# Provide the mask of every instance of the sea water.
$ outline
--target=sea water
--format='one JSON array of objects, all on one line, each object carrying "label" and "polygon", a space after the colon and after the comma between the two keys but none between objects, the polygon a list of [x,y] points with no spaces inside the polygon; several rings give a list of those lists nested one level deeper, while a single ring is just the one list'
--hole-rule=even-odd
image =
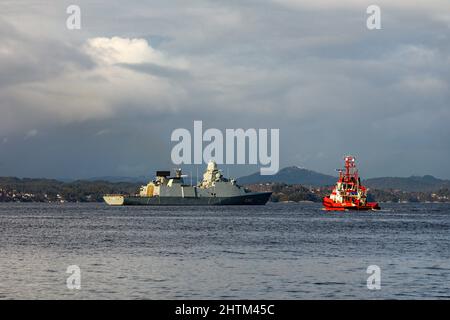
[{"label": "sea water", "polygon": [[[331,299],[359,299],[450,298],[450,204],[382,204],[383,210],[375,212],[345,212],[335,213],[323,211],[320,204],[307,203],[291,204],[269,204],[265,206],[211,207],[109,207],[104,204],[15,204],[1,203],[0,208],[0,299]],[[380,270],[380,290],[371,290],[367,280],[371,275],[367,273],[368,266],[377,266]],[[80,269],[80,289],[73,289],[67,283],[69,265]]]}]

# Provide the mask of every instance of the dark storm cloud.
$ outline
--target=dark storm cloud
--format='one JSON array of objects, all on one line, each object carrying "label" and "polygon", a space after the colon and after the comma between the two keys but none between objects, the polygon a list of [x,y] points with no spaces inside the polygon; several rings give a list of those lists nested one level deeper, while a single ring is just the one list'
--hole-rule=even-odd
[{"label": "dark storm cloud", "polygon": [[92,62],[86,55],[80,54],[78,50],[69,44],[51,39],[36,39],[29,35],[24,34],[20,32],[11,24],[0,18],[0,37],[2,40],[0,60],[0,87],[18,84],[25,82],[42,81],[58,75],[69,65],[78,68],[89,68],[93,66]]},{"label": "dark storm cloud", "polygon": [[[0,33],[4,43],[0,46],[0,95],[1,103],[0,136],[7,139],[0,147],[7,155],[3,160],[0,175],[61,176],[136,175],[145,174],[148,168],[167,168],[170,154],[170,131],[179,127],[192,128],[192,120],[203,120],[205,127],[228,128],[281,128],[281,165],[299,165],[329,173],[340,164],[342,154],[353,153],[361,160],[365,176],[425,174],[450,177],[450,169],[442,164],[450,160],[449,121],[450,44],[449,40],[450,12],[449,2],[437,0],[424,4],[419,1],[381,1],[383,30],[369,31],[365,26],[367,1],[277,1],[161,1],[101,2],[81,1],[82,30],[70,32],[65,29],[65,4],[60,2],[51,7],[32,0],[35,12],[18,10],[16,2],[3,2]],[[43,149],[33,163],[19,164]],[[236,175],[245,173],[249,168],[236,168]],[[30,132],[37,132],[26,139]]]}]

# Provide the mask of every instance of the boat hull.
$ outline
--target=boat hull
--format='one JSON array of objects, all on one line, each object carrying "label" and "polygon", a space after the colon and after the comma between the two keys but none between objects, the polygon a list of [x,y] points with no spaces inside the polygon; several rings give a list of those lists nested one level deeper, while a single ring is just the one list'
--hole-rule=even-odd
[{"label": "boat hull", "polygon": [[358,211],[379,210],[380,210],[378,203],[374,202],[369,202],[365,204],[367,205],[357,205],[353,203],[337,203],[328,197],[324,197],[323,203],[325,210],[330,211],[346,211],[351,210]]},{"label": "boat hull", "polygon": [[124,199],[126,198],[122,195],[105,195],[103,198],[106,203],[111,206],[122,206],[124,203]]},{"label": "boat hull", "polygon": [[[268,201],[272,193],[270,192],[259,192],[257,193],[248,193],[244,195],[225,197],[160,197],[156,196],[152,197],[130,196],[124,196],[122,204],[111,204],[105,196],[105,202],[111,205],[136,206],[209,206],[232,205],[265,205]],[[116,203],[120,203],[120,201],[116,201]]]}]

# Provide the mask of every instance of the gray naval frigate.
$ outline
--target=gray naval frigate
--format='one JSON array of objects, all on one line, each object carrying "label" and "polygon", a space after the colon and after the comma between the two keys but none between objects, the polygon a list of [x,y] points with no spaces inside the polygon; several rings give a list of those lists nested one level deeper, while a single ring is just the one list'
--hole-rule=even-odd
[{"label": "gray naval frigate", "polygon": [[206,172],[204,173],[202,181],[195,186],[185,184],[181,169],[177,169],[174,176],[170,176],[170,171],[157,171],[155,180],[140,188],[139,194],[135,195],[105,195],[104,199],[107,204],[113,206],[136,205],[158,206],[167,205],[192,206],[203,205],[265,205],[271,196],[272,192],[251,192],[243,187],[238,185],[234,179],[225,179],[214,161],[208,163]]}]

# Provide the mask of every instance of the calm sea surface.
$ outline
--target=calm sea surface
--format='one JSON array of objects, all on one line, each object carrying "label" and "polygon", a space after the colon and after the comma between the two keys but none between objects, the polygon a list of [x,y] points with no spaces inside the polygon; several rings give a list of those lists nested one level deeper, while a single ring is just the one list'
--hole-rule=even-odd
[{"label": "calm sea surface", "polygon": [[[261,207],[111,207],[101,204],[0,204],[0,299],[120,299],[288,299],[365,298],[369,299],[450,298],[450,204],[385,204],[380,212],[362,212],[329,213],[321,210],[320,204],[271,204]],[[81,268],[81,290],[69,290],[66,285],[67,269],[72,264]],[[370,264],[381,267],[381,290],[367,289],[367,268]]]}]

